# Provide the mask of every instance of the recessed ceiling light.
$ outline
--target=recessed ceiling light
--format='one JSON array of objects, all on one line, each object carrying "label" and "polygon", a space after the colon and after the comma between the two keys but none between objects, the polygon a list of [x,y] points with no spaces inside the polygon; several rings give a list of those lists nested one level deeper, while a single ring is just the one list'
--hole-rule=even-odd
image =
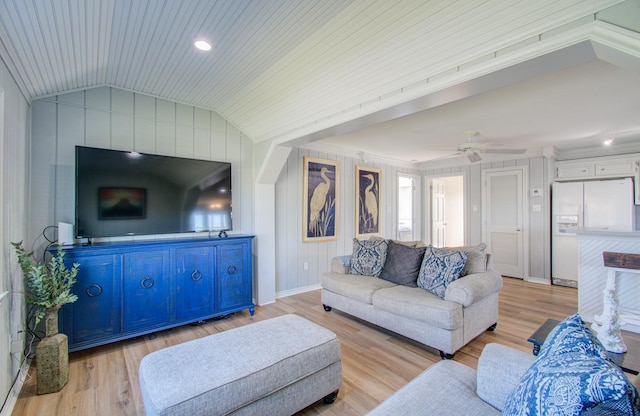
[{"label": "recessed ceiling light", "polygon": [[194,46],[198,49],[203,51],[207,51],[211,50],[212,47],[210,43],[204,40],[198,40],[194,42]]}]

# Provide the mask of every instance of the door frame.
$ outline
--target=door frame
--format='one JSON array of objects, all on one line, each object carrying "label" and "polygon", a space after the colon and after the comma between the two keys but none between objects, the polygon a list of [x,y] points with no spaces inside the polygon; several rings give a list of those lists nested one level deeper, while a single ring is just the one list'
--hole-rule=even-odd
[{"label": "door frame", "polygon": [[469,198],[468,179],[467,172],[460,171],[462,172],[451,172],[426,175],[424,178],[423,205],[425,207],[424,212],[425,216],[424,217],[422,234],[424,237],[424,242],[428,244],[432,244],[432,234],[431,226],[432,222],[431,203],[431,179],[438,179],[462,176],[463,186],[463,217],[465,223],[463,233],[464,245],[468,244],[470,232],[469,227],[469,215],[468,204]]},{"label": "door frame", "polygon": [[522,199],[520,202],[522,206],[522,271],[523,281],[529,281],[530,277],[529,272],[530,268],[529,261],[529,227],[530,229],[528,208],[529,204],[529,194],[528,187],[529,181],[528,166],[524,165],[520,166],[512,166],[508,167],[484,169],[481,172],[482,196],[482,238],[486,243],[487,239],[487,174],[492,173],[514,171],[520,171],[522,176]]},{"label": "door frame", "polygon": [[414,188],[412,192],[412,200],[413,230],[414,240],[421,240],[422,227],[421,204],[422,199],[420,193],[421,189],[421,176],[411,173],[397,172],[396,177],[396,182],[395,186],[396,190],[396,208],[395,206],[396,215],[394,227],[396,237],[398,234],[399,206],[399,188],[398,184],[400,176],[411,178],[414,180]]}]

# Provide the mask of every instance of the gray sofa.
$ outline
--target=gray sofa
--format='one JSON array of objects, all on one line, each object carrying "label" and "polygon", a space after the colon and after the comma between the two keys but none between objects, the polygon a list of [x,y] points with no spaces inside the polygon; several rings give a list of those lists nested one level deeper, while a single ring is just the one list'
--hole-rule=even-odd
[{"label": "gray sofa", "polygon": [[482,416],[487,415],[500,415],[509,393],[513,390],[536,357],[531,354],[498,344],[487,344],[479,358],[477,371],[461,363],[451,360],[444,360],[430,367],[371,411],[368,416],[436,415],[440,416],[453,415],[457,416],[464,415]]},{"label": "gray sofa", "polygon": [[[470,415],[479,416],[500,415],[505,409],[508,397],[522,382],[522,377],[535,361],[536,356],[499,344],[487,344],[479,358],[477,370],[452,360],[443,360],[427,369],[367,414],[367,416],[413,416],[417,415],[450,416]],[[582,411],[582,415],[630,415],[640,414],[640,408],[621,410],[620,403],[625,403],[626,397],[615,404],[606,397],[600,397],[601,405]],[[630,382],[636,389],[640,387],[640,376],[635,376]],[[552,400],[545,396],[544,400]]]},{"label": "gray sofa", "polygon": [[498,317],[498,293],[503,284],[501,275],[492,269],[491,255],[482,250],[483,266],[480,273],[471,273],[459,278],[448,285],[443,299],[420,287],[410,287],[372,276],[350,274],[349,256],[342,256],[332,259],[331,272],[324,273],[321,277],[321,296],[325,310],[329,311],[334,308],[378,326],[382,327],[439,350],[442,358],[452,358],[456,351],[486,330],[494,330]]}]

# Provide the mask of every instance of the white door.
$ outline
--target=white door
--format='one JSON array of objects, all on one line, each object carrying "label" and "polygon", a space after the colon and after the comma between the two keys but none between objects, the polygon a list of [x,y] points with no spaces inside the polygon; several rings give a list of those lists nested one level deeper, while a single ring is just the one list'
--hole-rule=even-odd
[{"label": "white door", "polygon": [[493,255],[494,268],[500,273],[505,276],[524,278],[524,254],[523,209],[524,205],[523,196],[523,181],[524,173],[523,169],[491,171],[484,172],[485,179],[484,202],[485,208],[483,212],[485,223],[485,239],[487,246],[487,251]]},{"label": "white door", "polygon": [[431,206],[432,228],[432,245],[436,247],[444,247],[446,244],[445,202],[445,184],[442,180],[434,179],[431,182]]}]

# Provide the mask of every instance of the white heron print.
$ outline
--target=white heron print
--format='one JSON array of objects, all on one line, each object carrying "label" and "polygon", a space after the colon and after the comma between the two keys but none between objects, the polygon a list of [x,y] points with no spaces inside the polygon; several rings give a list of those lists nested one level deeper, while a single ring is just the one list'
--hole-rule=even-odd
[{"label": "white heron print", "polygon": [[380,233],[379,224],[380,214],[379,210],[380,206],[380,178],[381,172],[379,169],[356,166],[358,199],[357,202],[357,228],[356,232],[357,236],[376,234]]},{"label": "white heron print", "polygon": [[309,157],[305,159],[305,196],[306,200],[305,213],[305,229],[304,233],[305,241],[321,239],[330,239],[336,237],[336,182],[338,166],[333,162]]}]

